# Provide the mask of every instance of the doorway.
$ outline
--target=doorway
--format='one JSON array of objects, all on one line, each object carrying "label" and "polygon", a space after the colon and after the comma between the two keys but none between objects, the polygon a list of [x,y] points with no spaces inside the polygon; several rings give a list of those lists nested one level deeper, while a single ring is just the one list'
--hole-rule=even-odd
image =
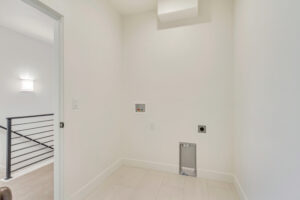
[{"label": "doorway", "polygon": [[[2,31],[9,37],[8,41],[13,41],[20,40],[15,46],[9,42],[5,45],[15,49],[15,55],[11,55],[10,59],[18,62],[2,65],[3,68],[11,69],[15,67],[16,71],[6,73],[8,81],[4,86],[2,93],[7,92],[11,92],[12,100],[8,100],[0,102],[0,106],[7,108],[7,112],[1,112],[1,152],[0,174],[2,179],[0,186],[10,186],[15,199],[61,199],[62,195],[62,148],[63,140],[61,126],[63,122],[63,27],[63,18],[60,14],[38,1],[32,0],[4,0],[0,3],[3,10],[6,5],[7,12],[2,12],[1,17],[0,23]],[[21,60],[20,57],[29,55],[33,57]],[[51,27],[42,23],[46,23],[51,22]],[[43,58],[49,58],[51,53],[51,61]],[[33,58],[37,58],[34,62],[30,62]],[[38,58],[44,61],[38,63]],[[46,69],[46,65],[52,67]],[[35,186],[29,185],[35,182]],[[10,53],[6,51],[3,55]],[[16,52],[20,52],[19,57]],[[36,46],[32,45],[34,42]]]}]

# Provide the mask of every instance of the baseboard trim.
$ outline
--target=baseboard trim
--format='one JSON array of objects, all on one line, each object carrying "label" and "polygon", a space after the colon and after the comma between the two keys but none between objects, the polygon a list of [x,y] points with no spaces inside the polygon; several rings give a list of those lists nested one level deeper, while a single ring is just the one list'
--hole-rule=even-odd
[{"label": "baseboard trim", "polygon": [[234,177],[234,184],[240,198],[240,200],[248,200],[247,196],[243,188],[242,189],[242,185],[241,185],[239,180],[235,175]]},{"label": "baseboard trim", "polygon": [[5,178],[1,176],[3,175],[4,177],[5,175],[5,169],[6,169],[4,165],[0,165],[0,176],[1,174],[0,179],[4,178],[3,179]]},{"label": "baseboard trim", "polygon": [[[118,160],[100,173],[94,178],[89,182],[82,187],[69,198],[67,199],[74,200],[80,200],[84,199],[89,195],[102,184],[105,179],[109,176],[116,170],[123,165],[128,166],[156,170],[161,171],[178,174],[178,166],[170,164],[140,160],[124,158]],[[248,200],[248,199],[237,177],[230,173],[214,171],[212,170],[198,169],[198,177],[208,179],[228,182],[233,183],[240,197],[240,200]]]},{"label": "baseboard trim", "polygon": [[[126,165],[130,166],[143,168],[156,170],[163,171],[171,173],[176,173],[177,175],[179,170],[177,165],[155,162],[140,160],[133,159],[123,158],[123,164]],[[203,178],[214,180],[224,181],[232,183],[234,182],[234,178],[233,174],[224,172],[220,172],[211,170],[201,169],[197,169],[198,171],[198,177]]]},{"label": "baseboard trim", "polygon": [[71,200],[81,200],[86,198],[87,196],[101,185],[105,179],[106,178],[109,176],[116,170],[120,167],[122,166],[122,161],[123,160],[119,159],[100,173],[94,178],[89,182],[82,187],[69,198]]},{"label": "baseboard trim", "polygon": [[224,172],[211,170],[203,169],[198,169],[198,177],[214,180],[222,181],[232,183],[234,182],[234,175],[231,173]]},{"label": "baseboard trim", "polygon": [[123,165],[134,167],[136,167],[140,168],[156,170],[165,172],[174,173],[178,173],[178,167],[174,165],[163,163],[153,162],[149,161],[139,160],[133,159],[123,158]]}]

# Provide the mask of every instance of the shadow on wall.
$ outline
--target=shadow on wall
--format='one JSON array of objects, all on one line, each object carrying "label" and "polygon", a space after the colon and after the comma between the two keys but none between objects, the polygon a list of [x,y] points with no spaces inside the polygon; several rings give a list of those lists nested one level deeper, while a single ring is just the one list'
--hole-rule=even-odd
[{"label": "shadow on wall", "polygon": [[197,24],[202,23],[207,23],[211,21],[211,4],[209,0],[198,0],[198,17],[180,19],[178,20],[166,22],[162,22],[159,18],[158,16],[157,21],[158,30],[159,29],[164,29],[173,28],[181,26],[185,26]]}]

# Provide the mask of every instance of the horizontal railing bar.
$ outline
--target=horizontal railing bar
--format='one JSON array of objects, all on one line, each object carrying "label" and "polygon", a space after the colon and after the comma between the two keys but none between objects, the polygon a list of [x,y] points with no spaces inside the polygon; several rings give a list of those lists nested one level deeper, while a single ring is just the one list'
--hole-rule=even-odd
[{"label": "horizontal railing bar", "polygon": [[26,141],[18,143],[17,143],[10,145],[13,146],[14,146],[26,143],[33,142],[31,141]]},{"label": "horizontal railing bar", "polygon": [[43,142],[44,144],[55,141],[53,140],[51,140],[49,141]]},{"label": "horizontal railing bar", "polygon": [[14,172],[15,172],[30,166],[40,162],[48,159],[54,157],[53,154],[52,156],[45,158],[30,164],[24,166],[16,169],[14,170],[11,171]]},{"label": "horizontal railing bar", "polygon": [[42,128],[53,126],[55,125],[53,124],[51,125],[49,125],[36,127],[25,129],[20,130],[16,130],[13,132],[18,132],[23,131],[32,130]]},{"label": "horizontal railing bar", "polygon": [[27,159],[14,163],[11,164],[11,166],[12,166],[25,162],[29,160],[31,160],[38,157],[42,156],[46,154],[54,152],[53,151],[52,149],[51,151],[37,155]]},{"label": "horizontal railing bar", "polygon": [[[53,129],[51,130],[49,130],[35,133],[26,135],[23,136],[30,136],[39,134],[46,133],[54,131]],[[21,136],[19,137],[14,137],[11,139],[15,139],[22,138]]]},{"label": "horizontal railing bar", "polygon": [[18,149],[12,151],[12,153],[23,150],[37,146],[41,145],[39,144],[35,144],[37,145],[34,145],[22,148]]},{"label": "horizontal railing bar", "polygon": [[33,151],[23,154],[10,158],[12,159],[18,158],[32,153],[33,153],[43,150],[48,149],[47,147]]},{"label": "horizontal railing bar", "polygon": [[17,135],[25,138],[36,143],[40,145],[42,145],[49,148],[53,149],[53,148],[48,146],[48,145],[45,144],[35,140],[26,136],[19,133],[15,131],[12,131],[12,133],[17,134]]},{"label": "horizontal railing bar", "polygon": [[37,140],[38,140],[46,138],[53,137],[55,135],[48,135],[48,136],[37,138],[34,139]]},{"label": "horizontal railing bar", "polygon": [[6,119],[19,119],[28,118],[43,117],[48,116],[52,116],[55,114],[43,114],[41,115],[36,115],[26,116],[14,117],[10,117]]},{"label": "horizontal railing bar", "polygon": [[55,120],[53,119],[49,120],[45,120],[33,122],[29,122],[23,123],[15,124],[11,125],[13,126],[25,125],[30,124],[39,123],[53,121]]},{"label": "horizontal railing bar", "polygon": [[[10,146],[14,146],[26,143],[32,142],[34,141],[23,141],[25,142],[21,142],[13,144]],[[38,138],[34,138],[34,140],[37,140],[35,141],[42,139],[52,137],[55,135],[50,135],[48,136]],[[42,141],[41,143],[43,143]]]}]

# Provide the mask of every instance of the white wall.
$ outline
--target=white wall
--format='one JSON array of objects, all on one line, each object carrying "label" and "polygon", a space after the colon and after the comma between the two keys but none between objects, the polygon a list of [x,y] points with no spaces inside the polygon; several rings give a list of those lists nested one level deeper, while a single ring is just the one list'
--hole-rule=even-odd
[{"label": "white wall", "polygon": [[[125,98],[122,136],[124,157],[174,165],[178,164],[178,141],[196,142],[198,146],[198,168],[224,172],[232,172],[233,93],[232,30],[231,0],[212,0],[212,17],[209,23],[163,30],[157,30],[155,14],[151,12],[140,15],[126,17],[124,24],[124,56],[123,81],[120,70],[122,41],[120,16],[104,1],[92,0],[88,2],[77,0],[42,0],[64,15],[65,35],[65,120],[64,183],[66,200],[120,157],[120,107],[122,99],[120,85],[123,84],[123,94]],[[299,150],[297,136],[298,129],[296,119],[300,113],[296,103],[299,102],[299,79],[295,79],[299,72],[297,55],[299,51],[299,18],[298,14],[299,2],[291,0],[286,1],[274,0],[236,0],[235,30],[236,98],[236,173],[249,198],[254,200],[299,199],[296,192],[300,180],[297,175]],[[146,114],[135,114],[133,102],[147,102]],[[208,135],[197,135],[196,128],[199,123],[208,125]],[[72,110],[72,99],[78,99],[80,110]]]},{"label": "white wall", "polygon": [[[0,102],[0,125],[7,127],[6,126],[6,117],[52,113],[54,112],[52,98],[54,94],[53,87],[53,61],[54,57],[53,46],[52,44],[43,42],[23,35],[0,26],[0,66],[1,71],[0,76],[0,89],[1,93]],[[34,77],[35,81],[35,93],[28,93],[20,92],[20,85],[21,87],[20,76],[20,75],[28,73]],[[0,154],[0,165],[4,165],[5,156],[5,134],[2,134],[4,130],[0,130],[1,143]]]},{"label": "white wall", "polygon": [[236,126],[235,159],[235,164],[237,176],[249,200],[281,200],[285,199],[292,200],[300,199],[299,187],[300,183],[300,161],[299,157],[300,153],[299,137],[300,101],[300,62],[299,58],[300,46],[300,15],[299,11],[300,1],[294,0],[235,0],[235,67],[236,103],[235,122]]},{"label": "white wall", "polygon": [[[157,20],[154,12],[124,17],[124,77],[124,95],[126,99],[126,120],[124,124],[123,138],[124,144],[123,156],[130,159],[143,160],[149,162],[155,162],[177,170],[179,161],[179,142],[188,142],[197,143],[197,156],[199,169],[209,170],[228,173],[232,172],[233,114],[233,68],[232,49],[233,45],[232,26],[232,0],[212,0],[211,22],[161,30],[157,29]],[[134,113],[134,102],[146,102],[146,113],[142,114]],[[197,133],[197,124],[203,124],[208,126],[208,133],[205,135]]]},{"label": "white wall", "polygon": [[[0,48],[0,63],[1,67],[0,80],[0,88],[1,92],[0,105],[1,112],[0,113],[0,124],[6,126],[6,117],[18,116],[35,114],[52,113],[53,111],[52,99],[53,93],[53,85],[52,81],[53,75],[53,46],[51,43],[47,43],[31,38],[10,30],[0,26],[0,39],[1,43]],[[28,73],[34,77],[35,88],[35,92],[31,93],[25,92],[20,92],[21,85],[20,76],[25,74]]]},{"label": "white wall", "polygon": [[[106,0],[92,0],[88,1],[76,0],[42,0],[47,4],[64,15],[64,66],[65,74],[64,78],[65,86],[65,108],[64,113],[66,126],[64,130],[64,185],[65,199],[76,198],[78,195],[78,191],[91,181],[119,158],[120,150],[120,109],[121,96],[120,94],[121,80],[120,74],[121,58],[121,22],[120,17],[116,11],[108,4]],[[72,99],[78,100],[79,106],[79,110],[72,110]]]}]

